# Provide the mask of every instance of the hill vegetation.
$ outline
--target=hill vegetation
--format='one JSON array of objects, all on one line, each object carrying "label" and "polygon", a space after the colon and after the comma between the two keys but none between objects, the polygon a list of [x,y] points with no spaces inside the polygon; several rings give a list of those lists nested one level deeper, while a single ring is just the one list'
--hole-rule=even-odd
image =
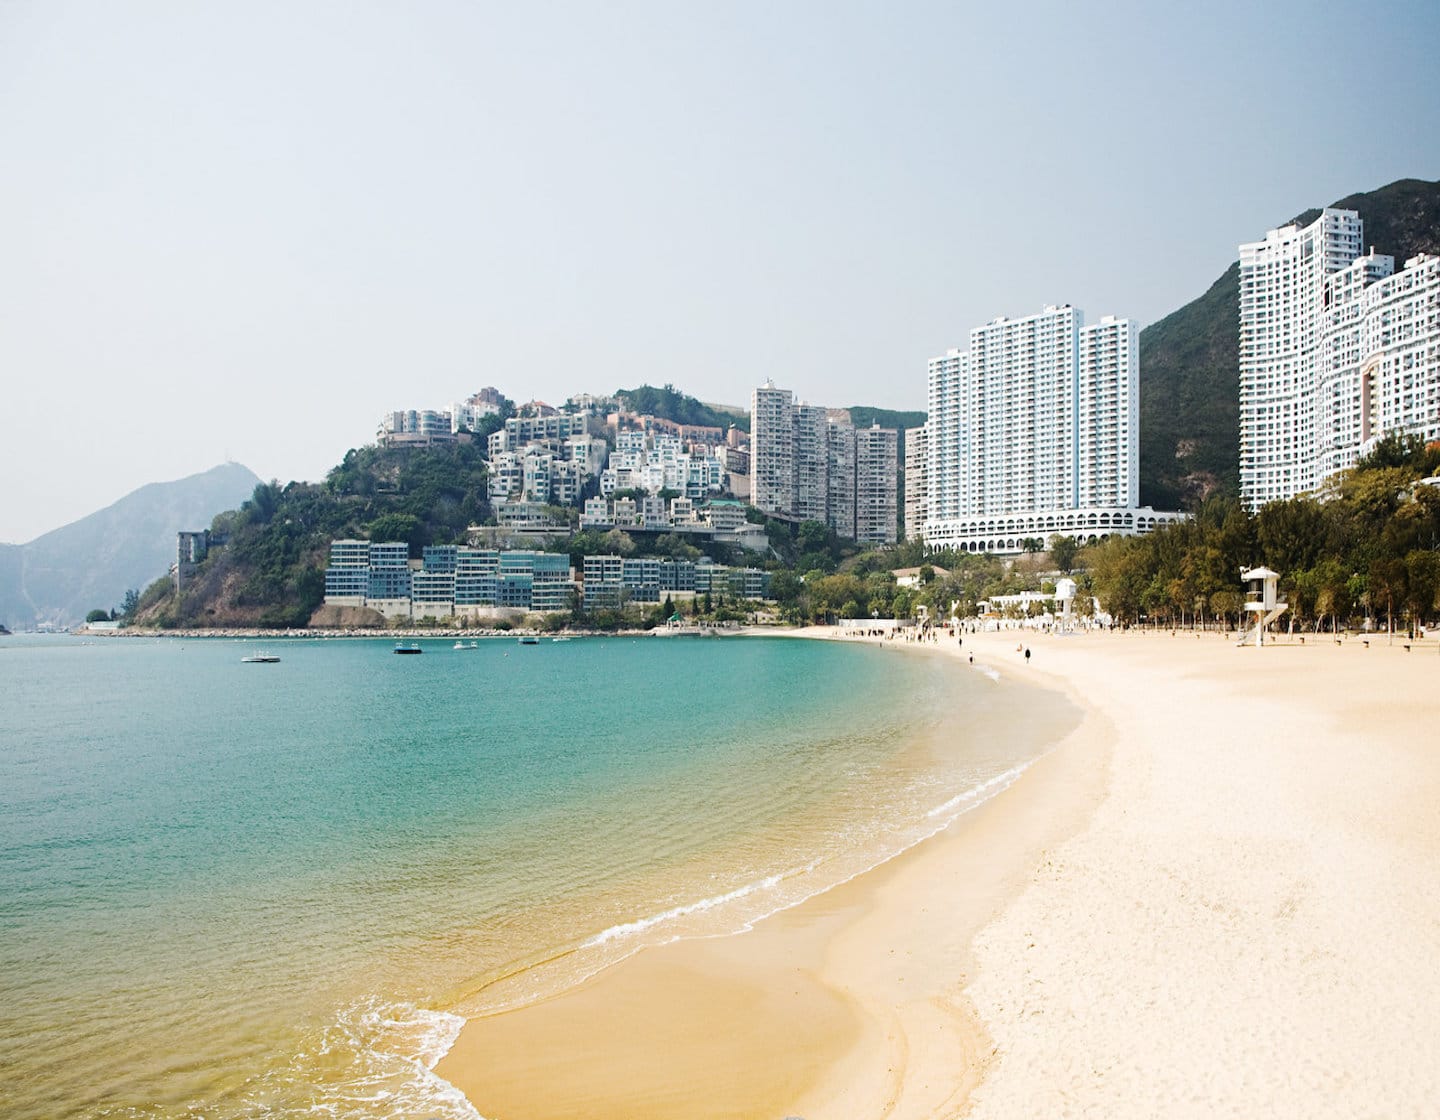
[{"label": "hill vegetation", "polygon": [[725,428],[732,426],[748,432],[750,425],[748,414],[717,409],[677,390],[670,383],[658,388],[643,384],[637,388],[616,390],[614,395],[623,400],[630,411],[643,415],[651,415],[680,424]]},{"label": "hill vegetation", "polygon": [[302,627],[324,599],[324,570],[331,540],[350,537],[407,541],[416,556],[426,543],[463,543],[466,526],[482,522],[490,513],[482,454],[474,445],[451,445],[432,448],[384,448],[372,446],[351,450],[322,483],[261,483],[238,509],[215,516],[211,528],[216,542],[183,594],[176,597],[170,579],[157,580],[142,594],[136,619],[142,624],[170,627]]},{"label": "hill vegetation", "polygon": [[908,411],[884,409],[868,406],[851,405],[847,410],[856,428],[868,428],[876,424],[885,429],[897,429],[901,434],[902,442],[905,429],[919,427],[925,423],[927,414],[923,411]]},{"label": "hill vegetation", "polygon": [[[1238,285],[1239,269],[1236,261],[1200,297],[1143,330],[1140,336],[1140,501],[1158,508],[1187,508],[1211,494],[1238,495]],[[1397,267],[1418,252],[1440,253],[1440,182],[1406,179],[1367,193],[1354,194],[1331,203],[1332,207],[1357,210],[1362,217],[1367,244],[1396,258]],[[1314,220],[1321,212],[1312,208],[1290,220],[1303,224]]]}]

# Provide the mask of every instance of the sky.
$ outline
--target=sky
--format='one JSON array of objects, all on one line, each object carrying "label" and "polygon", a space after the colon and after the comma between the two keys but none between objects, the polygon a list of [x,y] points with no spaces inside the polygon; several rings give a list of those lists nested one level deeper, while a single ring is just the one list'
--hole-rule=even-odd
[{"label": "sky", "polygon": [[742,405],[767,377],[815,404],[924,408],[927,358],[965,344],[971,326],[1061,303],[1150,323],[1201,294],[1250,241],[1305,209],[1406,177],[1440,180],[1440,3],[1276,2],[1191,5],[1051,3],[486,3],[479,0],[243,2],[0,0],[0,541],[25,542],[141,487],[237,460],[268,480],[319,479],[352,447],[371,442],[384,411],[444,406],[491,384],[519,402],[667,382],[704,400]]}]

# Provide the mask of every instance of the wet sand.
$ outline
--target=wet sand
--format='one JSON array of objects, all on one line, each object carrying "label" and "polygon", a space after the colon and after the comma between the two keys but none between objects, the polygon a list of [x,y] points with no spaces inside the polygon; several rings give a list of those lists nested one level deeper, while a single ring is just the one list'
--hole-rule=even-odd
[{"label": "wet sand", "polygon": [[970,971],[968,943],[1024,881],[1024,872],[1047,843],[1080,825],[1103,787],[1106,723],[1098,715],[1026,772],[1023,779],[938,835],[882,866],[736,935],[679,942],[648,949],[561,997],[469,1023],[436,1072],[461,1088],[485,1117],[712,1117],[812,1115],[878,1115],[901,1099],[936,1106],[962,1098],[987,1053],[986,1039],[959,991]]},{"label": "wet sand", "polygon": [[1080,726],[1009,788],[893,862],[735,936],[683,942],[645,951],[557,999],[470,1023],[438,1069],[493,1120],[557,1117],[1424,1115],[1440,1094],[1440,978],[1432,965],[1440,951],[1440,695],[1437,647],[1312,641],[1252,651],[1212,635],[1048,637],[1004,632],[941,645],[961,673],[987,668],[1068,692],[1087,712]]}]

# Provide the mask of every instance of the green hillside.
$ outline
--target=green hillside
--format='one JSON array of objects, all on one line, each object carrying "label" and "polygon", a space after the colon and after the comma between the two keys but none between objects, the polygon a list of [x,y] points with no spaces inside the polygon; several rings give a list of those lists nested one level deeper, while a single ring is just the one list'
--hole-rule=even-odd
[{"label": "green hillside", "polygon": [[927,414],[923,411],[901,411],[865,406],[852,405],[847,408],[852,422],[857,428],[868,428],[875,424],[885,429],[898,429],[903,435],[904,429],[919,427],[925,423]]},{"label": "green hillside", "polygon": [[697,399],[675,389],[673,385],[668,384],[662,387],[642,385],[634,389],[619,389],[613,395],[624,400],[629,410],[638,414],[655,416],[679,424],[725,428],[732,426],[749,431],[749,414],[725,411],[703,403]]},{"label": "green hillside", "polygon": [[331,540],[350,537],[408,541],[415,556],[426,543],[463,543],[466,526],[481,522],[489,513],[484,462],[479,449],[471,444],[429,448],[384,448],[372,446],[351,450],[323,483],[260,484],[238,509],[216,516],[211,528],[219,543],[199,567],[182,598],[174,595],[169,579],[155,582],[141,598],[140,620],[143,624],[185,627],[228,626],[304,626],[324,598],[323,573]]},{"label": "green hillside", "polygon": [[[1238,495],[1238,262],[1231,265],[1202,296],[1143,330],[1140,336],[1140,495],[1142,502],[1161,508],[1183,508],[1213,492]],[[1332,207],[1358,210],[1364,223],[1366,244],[1396,258],[1397,267],[1418,252],[1440,253],[1440,183],[1409,179],[1334,201]],[[1313,208],[1287,220],[1306,223],[1320,214]],[[1237,236],[1236,241],[1261,237],[1264,229]]]}]

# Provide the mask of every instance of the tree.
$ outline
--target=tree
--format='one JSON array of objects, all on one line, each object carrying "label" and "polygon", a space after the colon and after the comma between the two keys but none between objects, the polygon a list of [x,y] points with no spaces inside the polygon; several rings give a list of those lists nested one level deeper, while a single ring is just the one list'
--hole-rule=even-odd
[{"label": "tree", "polygon": [[1052,561],[1058,570],[1068,575],[1073,569],[1075,560],[1080,547],[1079,543],[1075,537],[1061,534],[1056,534],[1050,538],[1050,552]]},{"label": "tree", "polygon": [[1435,606],[1440,588],[1440,553],[1429,551],[1415,550],[1405,557],[1406,577],[1405,605],[1412,631],[1423,623]]},{"label": "tree", "polygon": [[251,497],[242,507],[256,523],[266,524],[273,518],[280,500],[282,491],[276,480],[269,483],[261,483],[256,486]]},{"label": "tree", "polygon": [[120,609],[120,616],[127,623],[133,620],[138,610],[140,601],[140,594],[138,590],[133,588],[126,591]]},{"label": "tree", "polygon": [[1091,570],[1096,593],[1104,609],[1120,622],[1130,622],[1138,619],[1143,603],[1143,597],[1149,583],[1149,564],[1143,539],[1135,538],[1113,537],[1091,548]]},{"label": "tree", "polygon": [[414,515],[403,513],[387,513],[377,518],[368,525],[369,540],[380,542],[406,542],[413,553],[420,544],[421,530],[419,519]]},{"label": "tree", "polygon": [[623,556],[629,556],[634,554],[636,550],[635,542],[632,536],[617,528],[605,532],[602,543],[603,552]]},{"label": "tree", "polygon": [[1396,606],[1403,606],[1408,594],[1406,563],[1403,558],[1386,556],[1373,561],[1368,574],[1372,607],[1383,604],[1386,612],[1387,622],[1387,632],[1393,634],[1394,626],[1394,611]]},{"label": "tree", "polygon": [[1314,565],[1325,551],[1328,528],[1328,518],[1323,507],[1309,499],[1296,498],[1268,503],[1256,514],[1256,536],[1266,563],[1284,576],[1289,577]]},{"label": "tree", "polygon": [[110,618],[110,612],[100,608],[96,608],[89,611],[85,617],[86,624],[103,621],[108,621]]},{"label": "tree", "polygon": [[1357,467],[1362,470],[1409,467],[1421,460],[1426,452],[1425,441],[1417,435],[1395,433],[1383,437],[1377,441],[1369,453],[1359,460]]},{"label": "tree", "polygon": [[1238,628],[1240,616],[1243,610],[1244,598],[1239,591],[1226,589],[1210,593],[1208,601],[1210,608],[1220,619],[1224,625],[1228,627],[1232,616]]}]

